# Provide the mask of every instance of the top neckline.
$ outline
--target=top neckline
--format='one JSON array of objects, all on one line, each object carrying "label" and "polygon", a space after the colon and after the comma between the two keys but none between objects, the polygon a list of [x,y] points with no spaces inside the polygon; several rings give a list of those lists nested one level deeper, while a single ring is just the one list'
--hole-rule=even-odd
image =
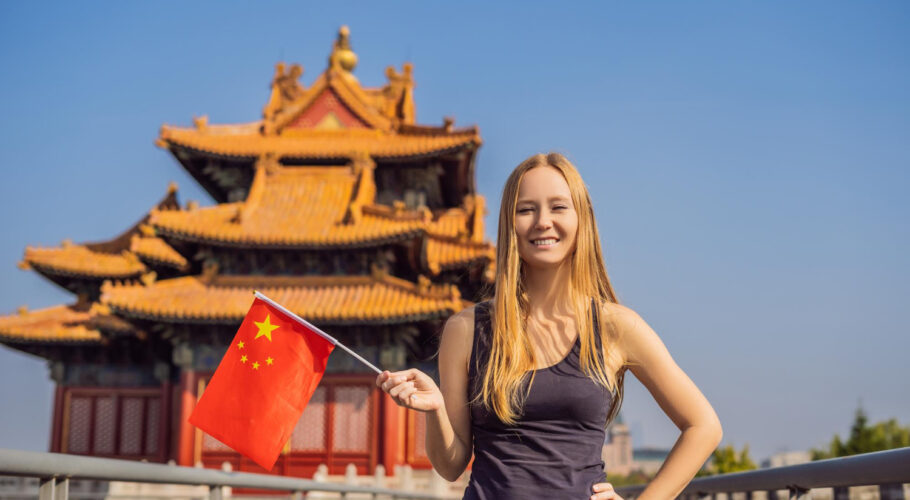
[{"label": "top neckline", "polygon": [[528,373],[534,373],[546,371],[557,367],[567,362],[569,358],[579,344],[580,340],[580,336],[576,334],[575,340],[572,345],[572,346],[566,354],[561,360],[556,363],[542,368],[529,370]]}]

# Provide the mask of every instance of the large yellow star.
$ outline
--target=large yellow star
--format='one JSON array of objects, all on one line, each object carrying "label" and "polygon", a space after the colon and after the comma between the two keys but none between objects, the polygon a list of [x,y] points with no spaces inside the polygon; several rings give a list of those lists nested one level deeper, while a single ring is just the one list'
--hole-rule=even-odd
[{"label": "large yellow star", "polygon": [[272,325],[270,322],[270,315],[267,316],[264,322],[253,322],[259,329],[257,334],[254,339],[254,340],[264,336],[271,342],[272,340],[271,333],[280,326],[276,325]]}]

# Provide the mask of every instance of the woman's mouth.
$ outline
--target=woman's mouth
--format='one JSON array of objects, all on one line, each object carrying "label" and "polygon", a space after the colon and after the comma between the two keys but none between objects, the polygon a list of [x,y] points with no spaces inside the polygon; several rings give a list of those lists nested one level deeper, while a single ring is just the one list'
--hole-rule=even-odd
[{"label": "woman's mouth", "polygon": [[548,238],[544,239],[537,239],[531,241],[533,245],[537,248],[545,249],[550,248],[556,245],[559,240],[555,238]]}]

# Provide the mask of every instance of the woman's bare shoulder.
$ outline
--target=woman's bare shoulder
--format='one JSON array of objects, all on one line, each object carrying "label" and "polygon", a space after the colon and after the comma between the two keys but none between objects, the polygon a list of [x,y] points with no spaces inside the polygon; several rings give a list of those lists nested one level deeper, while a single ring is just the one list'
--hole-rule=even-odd
[{"label": "woman's bare shoulder", "polygon": [[603,321],[608,322],[613,326],[615,331],[620,334],[627,333],[634,330],[641,318],[639,314],[630,307],[618,303],[610,302],[604,302],[601,309]]},{"label": "woman's bare shoulder", "polygon": [[440,357],[444,356],[452,359],[463,360],[466,364],[471,354],[474,332],[475,312],[476,304],[459,311],[449,317],[443,329],[442,336],[440,343]]}]

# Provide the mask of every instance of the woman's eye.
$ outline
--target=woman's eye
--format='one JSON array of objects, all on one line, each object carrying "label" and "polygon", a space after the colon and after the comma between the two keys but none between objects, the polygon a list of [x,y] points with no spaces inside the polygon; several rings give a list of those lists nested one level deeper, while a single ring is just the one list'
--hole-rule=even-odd
[{"label": "woman's eye", "polygon": [[533,209],[531,208],[520,208],[522,209],[518,209],[518,213],[527,213],[533,211]]},{"label": "woman's eye", "polygon": [[553,206],[553,210],[558,210],[565,209],[569,208],[567,206],[559,205],[554,207]]}]

